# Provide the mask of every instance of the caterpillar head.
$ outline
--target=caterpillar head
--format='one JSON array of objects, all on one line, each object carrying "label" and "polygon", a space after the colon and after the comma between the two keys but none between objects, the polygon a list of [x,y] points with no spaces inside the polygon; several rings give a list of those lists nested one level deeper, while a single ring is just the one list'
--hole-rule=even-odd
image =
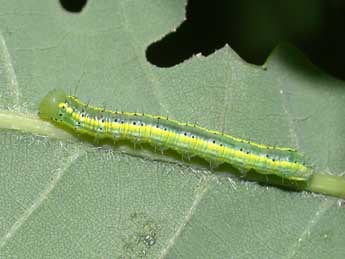
[{"label": "caterpillar head", "polygon": [[58,105],[65,102],[67,97],[65,93],[62,89],[54,89],[49,92],[43,99],[40,104],[39,109],[39,116],[44,119],[48,119],[56,121],[61,119],[61,109]]}]

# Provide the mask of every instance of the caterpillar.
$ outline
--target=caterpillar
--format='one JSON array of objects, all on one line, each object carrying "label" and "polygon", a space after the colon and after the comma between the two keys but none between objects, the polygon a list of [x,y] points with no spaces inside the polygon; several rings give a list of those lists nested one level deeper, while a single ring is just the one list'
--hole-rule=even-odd
[{"label": "caterpillar", "polygon": [[153,146],[175,150],[179,153],[200,157],[215,164],[227,163],[244,173],[253,170],[259,174],[266,175],[274,175],[292,181],[307,181],[312,173],[311,169],[306,166],[303,155],[296,150],[291,148],[270,146],[249,141],[216,131],[207,129],[196,125],[192,125],[167,118],[148,114],[127,112],[116,112],[92,106],[82,102],[77,97],[68,95],[61,89],[53,89],[41,101],[39,109],[39,116],[71,129],[79,134],[85,134],[100,139],[125,140],[152,144]]}]

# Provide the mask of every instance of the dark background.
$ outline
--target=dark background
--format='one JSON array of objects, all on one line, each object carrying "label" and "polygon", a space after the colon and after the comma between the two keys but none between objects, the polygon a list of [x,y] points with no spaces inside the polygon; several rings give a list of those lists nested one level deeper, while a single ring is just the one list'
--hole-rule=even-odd
[{"label": "dark background", "polygon": [[[186,10],[187,20],[180,25],[175,32],[169,33],[160,40],[149,45],[146,52],[146,56],[149,62],[160,67],[170,67],[182,62],[195,54],[200,53],[206,56],[221,48],[227,43],[247,62],[260,65],[264,63],[271,51],[281,42],[290,42],[303,51],[313,63],[334,76],[345,80],[345,0],[291,0],[287,1],[271,0],[218,0],[214,1],[198,0],[189,0]],[[87,4],[87,0],[60,0],[61,5],[68,11],[77,13],[82,11],[83,7]]]}]

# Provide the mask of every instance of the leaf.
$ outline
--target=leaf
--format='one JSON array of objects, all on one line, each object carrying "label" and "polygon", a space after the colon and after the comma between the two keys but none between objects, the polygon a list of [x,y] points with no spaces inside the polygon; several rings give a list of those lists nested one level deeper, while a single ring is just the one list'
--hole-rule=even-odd
[{"label": "leaf", "polygon": [[277,47],[263,68],[247,64],[227,46],[208,57],[196,56],[173,68],[163,69],[150,65],[145,58],[145,50],[147,46],[178,26],[184,18],[185,1],[89,1],[81,14],[70,14],[63,10],[56,1],[30,1],[25,6],[13,1],[1,1],[0,33],[0,128],[0,258],[207,258],[342,258],[345,252],[343,243],[345,216],[341,202],[333,198],[307,193],[292,192],[243,181],[227,173],[209,172],[209,168],[188,163],[169,155],[161,155],[129,144],[117,146],[106,145],[98,146],[72,137],[36,117],[39,100],[52,88],[63,87],[88,102],[113,109],[159,114],[198,124],[258,142],[294,147],[305,153],[316,170],[341,175],[345,168],[344,155],[344,83],[321,72],[307,61],[297,50],[287,46]]}]

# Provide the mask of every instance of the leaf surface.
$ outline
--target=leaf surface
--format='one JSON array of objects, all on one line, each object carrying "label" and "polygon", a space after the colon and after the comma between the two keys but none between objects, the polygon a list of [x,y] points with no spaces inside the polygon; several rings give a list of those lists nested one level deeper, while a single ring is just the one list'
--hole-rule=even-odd
[{"label": "leaf surface", "polygon": [[[93,104],[111,109],[159,114],[262,143],[294,147],[304,153],[315,170],[341,175],[345,168],[344,145],[345,84],[321,72],[307,61],[297,50],[287,46],[277,47],[263,67],[246,64],[228,45],[208,57],[196,56],[172,68],[157,68],[146,61],[145,52],[147,46],[175,29],[184,19],[185,1],[89,1],[81,14],[72,14],[63,10],[57,1],[26,1],[24,6],[20,1],[1,1],[0,20],[0,221],[0,258],[293,258],[342,258],[345,253],[344,243],[345,225],[344,208],[337,199],[306,193],[291,192],[243,181],[228,173],[210,172],[208,167],[191,164],[168,154],[164,155],[127,144],[119,146],[105,145],[99,146],[61,134],[53,127],[45,134],[47,125],[35,118],[40,100],[50,89],[60,87]],[[13,130],[22,120],[24,132]],[[39,126],[33,129],[35,119]]]}]

